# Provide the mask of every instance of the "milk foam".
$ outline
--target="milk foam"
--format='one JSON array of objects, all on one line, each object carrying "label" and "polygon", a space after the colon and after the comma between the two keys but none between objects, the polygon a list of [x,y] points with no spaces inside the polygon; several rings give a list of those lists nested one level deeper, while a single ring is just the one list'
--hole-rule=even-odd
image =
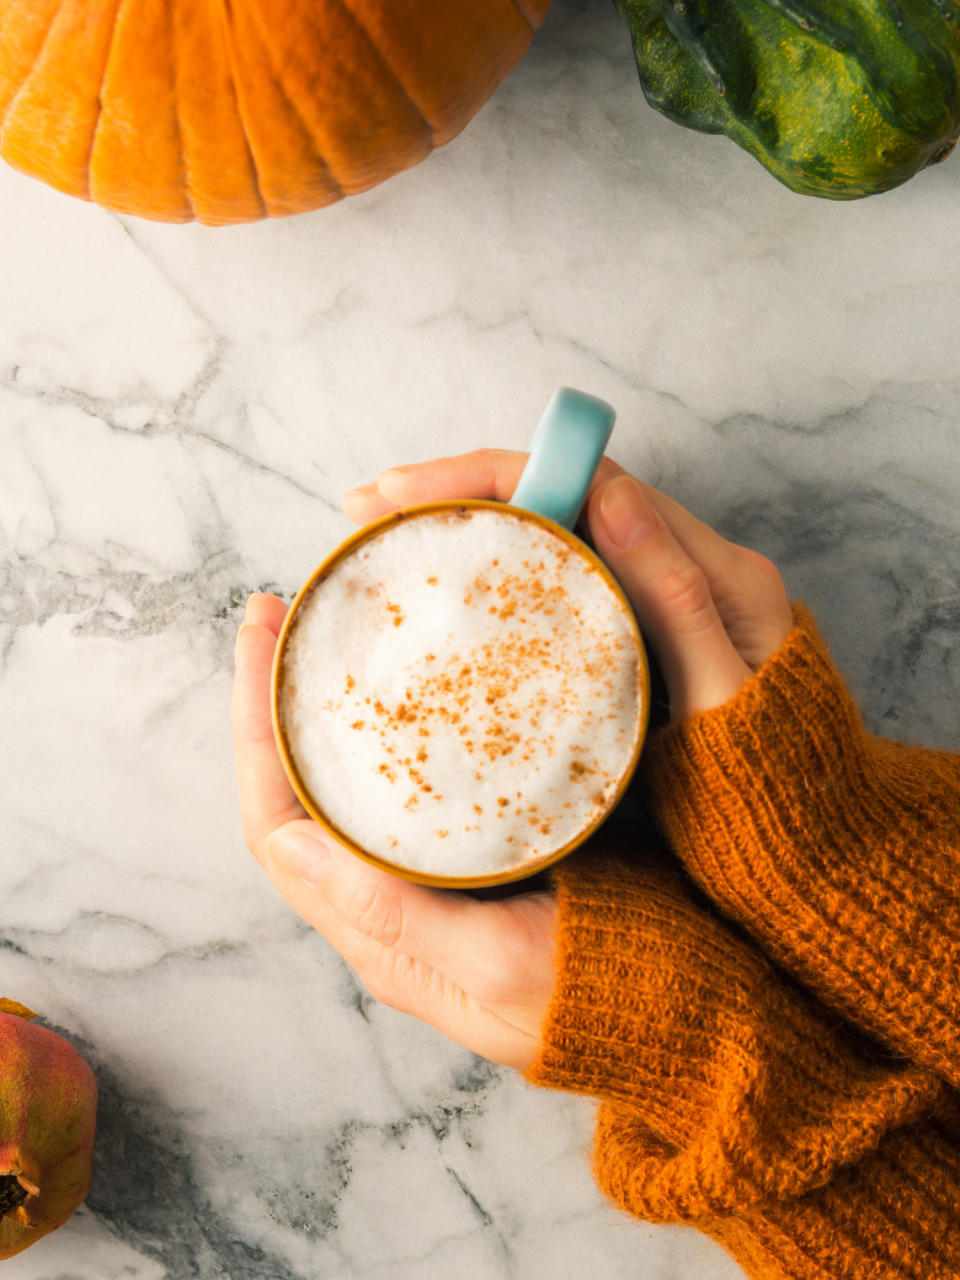
[{"label": "milk foam", "polygon": [[560,537],[530,520],[485,508],[410,517],[384,530],[337,564],[302,602],[287,637],[279,712],[292,757],[319,810],[354,843],[394,864],[446,877],[493,874],[560,849],[604,811],[630,763],[643,720],[641,675],[629,615],[605,579]]}]

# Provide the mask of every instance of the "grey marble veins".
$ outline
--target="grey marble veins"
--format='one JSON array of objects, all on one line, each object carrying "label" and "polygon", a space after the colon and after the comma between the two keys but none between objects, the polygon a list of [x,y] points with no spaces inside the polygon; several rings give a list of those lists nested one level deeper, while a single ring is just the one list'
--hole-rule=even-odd
[{"label": "grey marble veins", "polygon": [[240,840],[228,725],[233,637],[249,590],[291,592],[347,530],[340,494],[390,464],[488,445],[523,449],[551,390],[564,382],[606,397],[619,409],[613,456],[734,538],[766,551],[817,616],[875,731],[947,747],[958,745],[960,594],[960,341],[960,161],[949,161],[888,195],[840,205],[789,194],[732,144],[683,131],[644,106],[624,30],[610,5],[559,0],[527,58],[459,139],[384,187],[312,216],[229,229],[160,226],[111,215],[0,169],[0,866],[0,970],[3,991],[42,1011],[88,1052],[102,1086],[96,1177],[87,1204],[66,1227],[5,1266],[4,1280],[567,1280],[734,1280],[741,1273],[720,1249],[690,1230],[651,1227],[623,1216],[597,1192],[588,1171],[593,1102],[534,1089],[365,996],[339,958],[277,899]]}]

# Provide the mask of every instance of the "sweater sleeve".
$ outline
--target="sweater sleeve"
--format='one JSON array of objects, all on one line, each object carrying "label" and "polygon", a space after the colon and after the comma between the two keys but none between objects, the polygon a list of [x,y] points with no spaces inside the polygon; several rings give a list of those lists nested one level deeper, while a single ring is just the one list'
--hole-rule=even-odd
[{"label": "sweater sleeve", "polygon": [[729,703],[657,732],[642,762],[647,798],[658,824],[689,872],[715,903],[759,941],[767,954],[851,1022],[954,1085],[960,1087],[960,755],[899,744],[870,735],[806,608],[794,605],[795,627],[782,646]]},{"label": "sweater sleeve", "polygon": [[[926,1120],[889,1133],[860,1162],[840,1168],[833,1179],[794,1199],[758,1201],[736,1214],[706,1216],[692,1224],[724,1245],[753,1280],[955,1280],[960,1273],[960,1234],[956,1229],[960,1202],[960,1164],[957,1153],[960,1136],[960,1113],[947,1097],[936,1106]],[[606,1103],[600,1110],[595,1143],[594,1171],[601,1185],[628,1213],[633,1211],[630,1168],[637,1147],[648,1145],[634,1115]]]},{"label": "sweater sleeve", "polygon": [[[529,1083],[584,1093],[602,1100],[594,1144],[594,1172],[602,1188],[623,1208],[644,1220],[693,1224],[725,1244],[752,1276],[768,1280],[835,1280],[842,1276],[950,1280],[960,1267],[960,1241],[944,1247],[937,1234],[953,1234],[960,1193],[960,1165],[945,1133],[953,1112],[952,1090],[924,1069],[891,1056],[837,1018],[799,985],[778,971],[751,941],[692,897],[691,887],[667,852],[652,851],[637,858],[579,852],[551,873],[558,897],[557,980],[535,1061],[524,1074]],[[901,1223],[899,1248],[923,1265],[883,1271],[880,1261],[889,1246],[891,1205]],[[945,1260],[942,1271],[928,1263],[938,1251]],[[912,1214],[913,1201],[926,1203],[923,1214]]]}]

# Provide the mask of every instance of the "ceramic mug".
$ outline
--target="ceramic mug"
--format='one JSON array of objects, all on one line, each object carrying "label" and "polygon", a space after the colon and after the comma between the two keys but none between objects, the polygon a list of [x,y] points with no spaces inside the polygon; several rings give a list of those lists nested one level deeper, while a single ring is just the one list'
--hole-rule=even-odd
[{"label": "ceramic mug", "polygon": [[[636,619],[620,585],[596,554],[572,530],[613,427],[614,411],[602,401],[566,387],[555,392],[532,438],[529,458],[509,504],[478,500],[449,500],[408,507],[370,523],[343,542],[315,569],[293,600],[278,640],[272,678],[272,714],[277,747],[290,782],[307,812],[341,843],[372,864],[410,880],[437,887],[468,888],[502,884],[535,874],[570,853],[596,830],[620,800],[636,768],[647,728],[650,699],[649,666]],[[492,758],[517,711],[509,699],[490,710],[490,691],[479,701],[476,653],[491,654],[489,635],[511,637],[499,660],[507,683],[523,690],[523,653],[538,652],[540,678],[562,680],[552,691],[553,701],[569,714],[550,721],[555,729],[576,715],[600,737],[617,733],[615,777],[591,762],[589,742],[569,743],[569,789],[550,788],[555,803],[537,804],[529,783],[534,774],[509,774],[513,761]],[[506,536],[506,546],[475,579],[483,585],[485,610],[496,619],[484,645],[472,649],[470,691],[458,677],[427,676],[442,626],[433,624],[431,586],[443,572],[419,573],[452,536],[468,577],[473,551],[487,564],[474,533],[478,529],[486,539]],[[437,840],[450,832],[430,827],[435,802],[446,799],[425,777],[454,790],[458,814],[468,796],[468,773],[477,762],[478,794],[470,809],[486,815],[466,824],[442,849],[458,852],[449,868]],[[491,866],[488,853],[473,866],[464,850],[472,842],[488,846],[526,822],[523,831],[550,831],[556,822],[563,834],[519,856],[516,862]],[[358,828],[378,823],[403,784],[410,793],[404,809],[416,808],[411,821],[397,810],[396,823],[407,823],[415,843],[399,854],[370,835],[358,838]],[[580,583],[610,611],[614,632],[587,631],[571,618],[580,614]],[[556,765],[561,754],[543,746],[546,739],[507,733],[531,770]],[[545,560],[512,563],[517,534],[562,566],[553,586]],[[604,711],[598,687],[614,664],[625,675],[616,712]],[[371,616],[376,658],[361,659],[351,650],[353,628],[361,650]],[[416,597],[400,592],[401,605],[391,600],[392,579],[417,577]],[[589,773],[597,789],[586,808],[569,799]],[[328,665],[321,677],[322,701],[307,701],[316,659]],[[315,729],[333,737],[312,754],[299,736]],[[401,555],[395,573],[376,568],[376,555]],[[483,768],[498,768],[496,790],[509,792],[494,799]],[[559,634],[550,629],[553,603],[566,623]],[[416,761],[432,754],[438,774],[425,773]],[[354,765],[350,753],[358,736],[366,744]],[[415,597],[416,625],[401,627]],[[500,630],[499,615],[510,615],[512,631]],[[439,752],[431,735],[441,730],[447,735]],[[437,610],[446,619],[452,595]],[[613,642],[617,658],[600,653]],[[370,743],[384,756],[377,765]],[[390,552],[389,536],[400,551]],[[436,690],[447,689],[439,703]]]}]

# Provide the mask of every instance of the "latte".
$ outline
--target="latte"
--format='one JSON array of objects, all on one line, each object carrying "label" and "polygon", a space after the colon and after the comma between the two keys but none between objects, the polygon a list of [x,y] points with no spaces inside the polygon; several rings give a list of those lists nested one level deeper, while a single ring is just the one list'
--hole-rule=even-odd
[{"label": "latte", "polygon": [[646,718],[641,656],[634,619],[619,590],[575,542],[535,519],[489,505],[404,512],[335,561],[303,595],[286,631],[279,666],[276,716],[300,784],[322,816],[355,846],[399,868],[444,877],[483,877],[548,857],[571,843],[609,811],[634,763]]}]

